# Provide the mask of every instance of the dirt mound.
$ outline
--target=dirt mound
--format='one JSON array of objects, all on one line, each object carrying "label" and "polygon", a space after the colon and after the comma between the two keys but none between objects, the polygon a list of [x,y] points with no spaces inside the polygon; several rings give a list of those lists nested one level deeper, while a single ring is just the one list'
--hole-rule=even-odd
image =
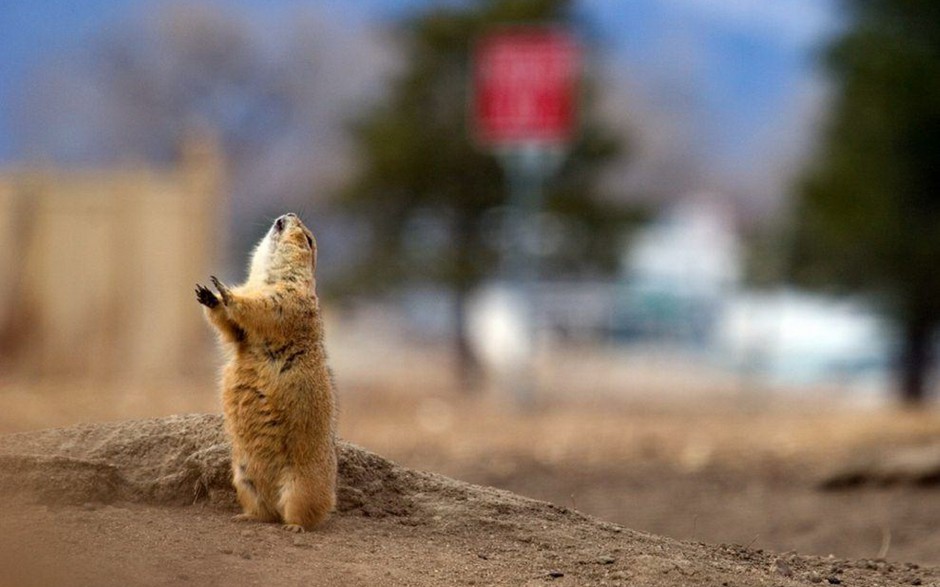
[{"label": "dirt mound", "polygon": [[[29,495],[46,504],[72,504],[125,502],[159,505],[189,505],[205,501],[213,505],[235,507],[236,501],[230,478],[230,445],[224,434],[222,417],[218,415],[186,415],[156,419],[84,426],[10,435],[0,439],[0,468],[7,473],[0,480],[0,492]],[[371,517],[398,516],[420,517],[435,509],[431,496],[437,494],[459,503],[485,502],[486,497],[522,504],[526,501],[509,493],[462,484],[434,474],[411,471],[350,443],[340,442],[337,511]]]},{"label": "dirt mound", "polygon": [[340,444],[339,514],[318,531],[296,537],[271,524],[238,525],[228,520],[235,507],[229,480],[228,448],[219,416],[197,415],[35,432],[0,438],[0,492],[10,497],[0,501],[0,566],[11,570],[0,578],[0,584],[153,585],[184,584],[304,584],[364,585],[585,584],[681,585],[830,584],[863,585],[940,584],[940,571],[881,561],[844,561],[767,553],[742,547],[683,543],[627,530],[554,505],[405,468],[350,444]]},{"label": "dirt mound", "polygon": [[0,479],[0,490],[31,494],[46,503],[72,503],[124,501],[146,503],[192,503],[198,499],[212,497],[219,501],[234,500],[229,487],[228,446],[218,416],[192,415],[112,424],[89,425],[6,436],[0,442],[0,464],[9,474]]}]

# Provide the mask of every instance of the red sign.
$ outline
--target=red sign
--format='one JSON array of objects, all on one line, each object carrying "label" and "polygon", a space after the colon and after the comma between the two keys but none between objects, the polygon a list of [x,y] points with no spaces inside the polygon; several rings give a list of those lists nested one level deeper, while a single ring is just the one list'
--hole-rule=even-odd
[{"label": "red sign", "polygon": [[474,87],[474,99],[471,107],[474,120],[474,130],[477,140],[488,146],[501,147],[526,142],[561,143],[570,139],[575,130],[580,61],[580,50],[572,35],[559,28],[520,28],[501,31],[485,37],[478,44],[473,65]]}]

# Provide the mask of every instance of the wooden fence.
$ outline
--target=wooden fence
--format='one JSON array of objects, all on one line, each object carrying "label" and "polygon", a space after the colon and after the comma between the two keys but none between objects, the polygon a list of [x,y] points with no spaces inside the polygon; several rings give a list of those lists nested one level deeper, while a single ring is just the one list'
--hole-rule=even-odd
[{"label": "wooden fence", "polygon": [[38,167],[0,172],[0,367],[7,372],[30,377],[86,378],[93,381],[124,381],[128,379],[173,379],[204,371],[212,365],[208,332],[192,293],[194,282],[203,281],[217,262],[227,208],[223,193],[223,164],[211,140],[193,140],[184,145],[178,166],[166,169],[132,166],[110,169],[58,169]]}]

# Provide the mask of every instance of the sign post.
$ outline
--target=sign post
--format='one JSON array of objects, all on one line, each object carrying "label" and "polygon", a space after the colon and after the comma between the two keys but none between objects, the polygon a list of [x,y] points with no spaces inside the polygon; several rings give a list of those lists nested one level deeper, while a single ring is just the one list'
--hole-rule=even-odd
[{"label": "sign post", "polygon": [[[504,278],[511,285],[518,319],[523,326],[531,355],[535,343],[533,301],[537,282],[540,252],[538,214],[542,204],[544,184],[556,171],[575,132],[580,76],[580,50],[573,36],[560,27],[519,27],[496,31],[480,39],[474,56],[472,117],[474,137],[479,144],[497,155],[507,175],[510,193],[504,225],[502,269]],[[535,379],[530,355],[525,365],[518,365],[513,376],[512,387],[520,404],[527,405],[533,401]]]}]

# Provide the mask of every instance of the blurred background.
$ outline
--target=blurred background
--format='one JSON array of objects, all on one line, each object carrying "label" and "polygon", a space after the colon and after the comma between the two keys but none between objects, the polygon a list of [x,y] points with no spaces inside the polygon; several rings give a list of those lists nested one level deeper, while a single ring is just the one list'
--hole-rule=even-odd
[{"label": "blurred background", "polygon": [[[852,557],[888,557],[940,564],[940,499],[933,484],[940,476],[940,420],[934,406],[940,281],[940,8],[927,0],[673,0],[255,1],[212,2],[7,0],[0,7],[0,390],[2,433],[86,421],[218,410],[214,379],[221,360],[191,288],[212,273],[233,284],[243,278],[249,252],[278,214],[295,210],[319,238],[318,288],[327,315],[327,342],[341,394],[343,436],[402,462],[550,500],[640,529],[682,538]],[[502,26],[548,24],[569,31],[581,48],[575,131],[525,208],[513,204],[510,160],[473,140],[473,54],[482,36]],[[900,479],[878,477],[878,464],[898,451],[917,451],[920,470]],[[861,462],[861,489],[823,490],[825,479]]]}]

